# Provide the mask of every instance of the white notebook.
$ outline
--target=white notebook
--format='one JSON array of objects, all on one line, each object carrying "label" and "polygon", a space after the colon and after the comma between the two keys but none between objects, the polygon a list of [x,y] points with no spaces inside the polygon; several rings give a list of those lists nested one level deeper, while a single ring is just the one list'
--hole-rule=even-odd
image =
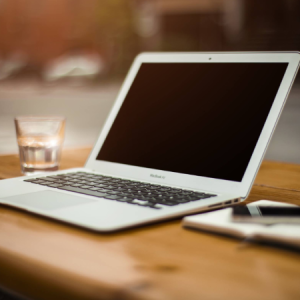
[{"label": "white notebook", "polygon": [[[281,243],[295,247],[300,247],[300,225],[288,224],[279,224],[269,225],[245,223],[232,222],[231,219],[232,208],[223,209],[215,211],[191,216],[185,217],[183,220],[183,226],[213,232],[229,235],[239,238],[270,242]],[[266,200],[260,200],[248,205],[271,206],[276,206],[280,205],[285,206],[294,206],[291,204],[282,203]]]}]

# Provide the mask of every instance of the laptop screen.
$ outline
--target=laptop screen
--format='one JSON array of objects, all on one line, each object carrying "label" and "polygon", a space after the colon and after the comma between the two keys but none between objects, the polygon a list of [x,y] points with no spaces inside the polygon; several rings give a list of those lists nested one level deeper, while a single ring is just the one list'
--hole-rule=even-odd
[{"label": "laptop screen", "polygon": [[129,90],[97,157],[98,160],[173,172],[241,182],[272,105],[288,65],[288,63],[143,63],[140,68]]}]

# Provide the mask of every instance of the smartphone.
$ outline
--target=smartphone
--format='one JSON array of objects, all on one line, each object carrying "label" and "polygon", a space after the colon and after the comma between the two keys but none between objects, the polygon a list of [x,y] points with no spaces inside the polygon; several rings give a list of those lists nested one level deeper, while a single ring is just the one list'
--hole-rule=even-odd
[{"label": "smartphone", "polygon": [[232,221],[236,222],[259,223],[266,224],[285,223],[294,224],[300,224],[300,207],[295,206],[257,206],[249,205],[247,206],[234,206],[232,213]]}]

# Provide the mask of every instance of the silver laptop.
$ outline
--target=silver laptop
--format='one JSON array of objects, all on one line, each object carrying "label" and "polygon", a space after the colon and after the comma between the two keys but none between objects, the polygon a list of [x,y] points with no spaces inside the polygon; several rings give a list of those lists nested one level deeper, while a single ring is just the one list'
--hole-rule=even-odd
[{"label": "silver laptop", "polygon": [[0,181],[0,203],[18,208],[65,222],[98,231],[108,232],[194,213],[232,205],[244,200],[248,195],[298,69],[300,54],[293,52],[271,53],[163,53],[141,54],[135,60],[95,145],[84,167],[27,177],[22,177]]}]

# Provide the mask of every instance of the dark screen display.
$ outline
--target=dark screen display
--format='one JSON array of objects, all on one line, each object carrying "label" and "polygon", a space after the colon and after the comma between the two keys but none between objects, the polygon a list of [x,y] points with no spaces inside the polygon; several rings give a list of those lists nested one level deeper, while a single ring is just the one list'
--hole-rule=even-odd
[{"label": "dark screen display", "polygon": [[241,181],[268,115],[287,67],[288,63],[143,63],[139,70],[99,153],[96,159],[112,162],[148,168],[233,181]]},{"label": "dark screen display", "polygon": [[257,208],[253,211],[255,212],[249,210],[250,208],[246,206],[234,206],[233,209],[233,215],[236,216],[258,217],[299,217],[300,219],[300,207],[286,207],[280,206],[282,207],[274,206],[258,206],[253,208]]},{"label": "dark screen display", "polygon": [[266,207],[260,206],[259,209],[260,211],[262,216],[278,216],[295,217],[300,217],[300,208],[298,207]]}]

